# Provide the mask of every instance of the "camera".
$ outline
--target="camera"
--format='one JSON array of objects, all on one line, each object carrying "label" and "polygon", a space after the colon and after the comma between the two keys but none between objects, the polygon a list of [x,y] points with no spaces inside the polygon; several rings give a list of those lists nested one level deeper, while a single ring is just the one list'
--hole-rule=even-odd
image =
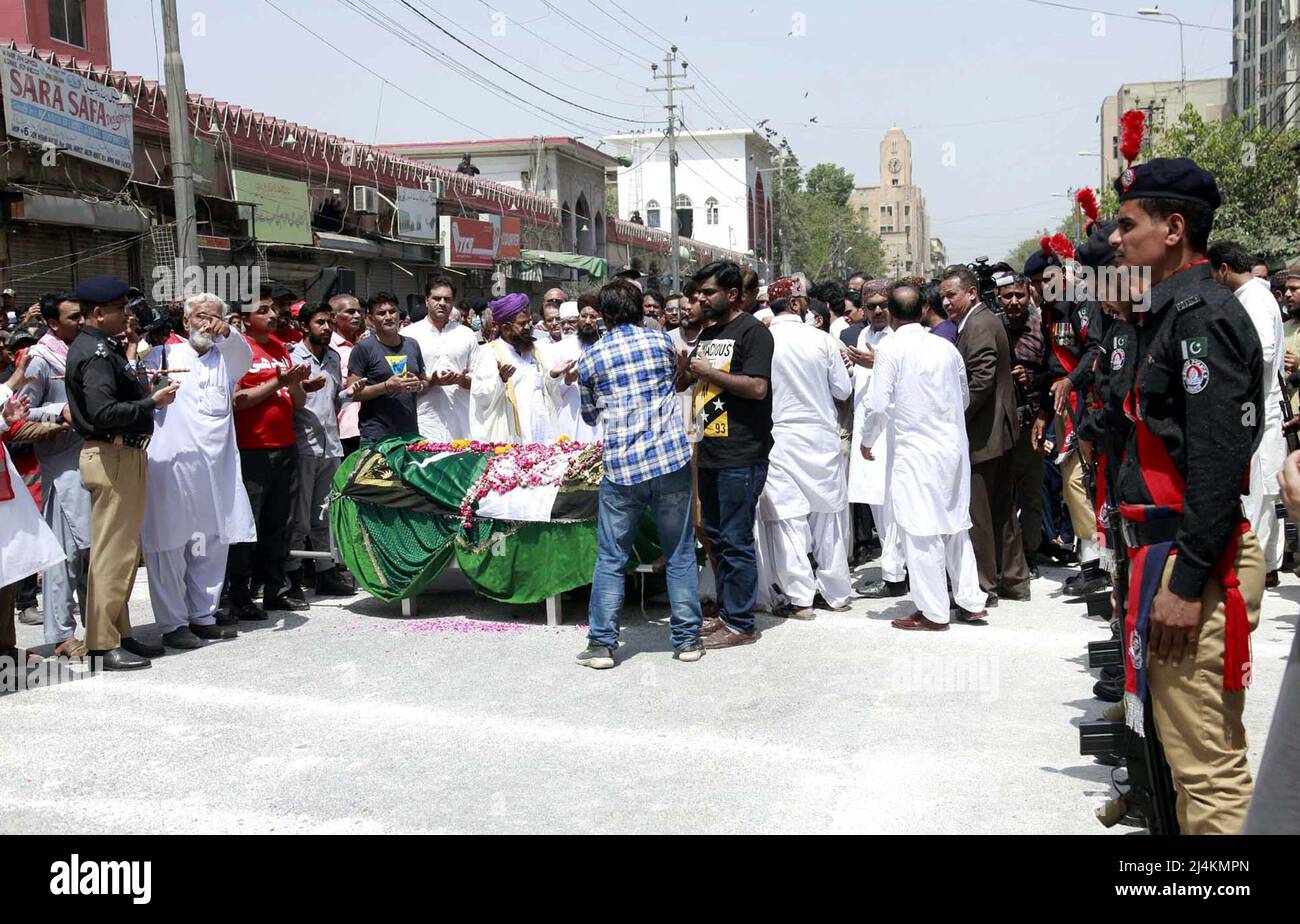
[{"label": "camera", "polygon": [[139,289],[132,287],[127,290],[126,299],[126,307],[135,317],[142,333],[149,333],[157,330],[166,325],[168,319],[153,306]]}]

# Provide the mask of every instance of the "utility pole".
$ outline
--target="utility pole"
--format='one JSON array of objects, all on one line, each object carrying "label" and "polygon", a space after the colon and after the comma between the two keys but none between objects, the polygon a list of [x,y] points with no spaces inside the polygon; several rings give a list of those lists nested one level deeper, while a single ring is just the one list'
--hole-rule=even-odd
[{"label": "utility pole", "polygon": [[674,97],[674,91],[694,89],[693,85],[674,85],[674,79],[684,79],[687,65],[684,61],[681,73],[674,73],[673,66],[676,60],[677,46],[672,44],[670,51],[665,57],[666,74],[658,74],[658,64],[651,64],[654,79],[667,81],[666,88],[662,90],[657,86],[646,89],[648,93],[666,92],[667,136],[669,147],[670,212],[671,218],[671,270],[672,282],[670,291],[679,291],[680,262],[679,245],[680,235],[677,206],[676,177],[677,159],[676,146],[676,121]]},{"label": "utility pole", "polygon": [[[187,100],[183,63],[179,41],[176,0],[160,0],[165,44],[164,78],[166,89],[170,159],[173,182],[177,245],[176,260],[186,268],[199,266],[191,146]],[[171,297],[179,297],[184,276],[177,273]]]}]

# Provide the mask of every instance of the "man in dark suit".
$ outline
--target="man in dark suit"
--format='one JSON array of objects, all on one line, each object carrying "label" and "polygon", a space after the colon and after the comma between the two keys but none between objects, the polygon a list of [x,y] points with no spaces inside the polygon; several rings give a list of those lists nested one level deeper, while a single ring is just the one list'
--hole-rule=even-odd
[{"label": "man in dark suit", "polygon": [[1015,388],[1011,370],[1009,341],[1003,321],[979,301],[977,276],[965,266],[955,265],[945,270],[940,283],[944,309],[958,327],[957,348],[965,363],[969,387],[966,423],[971,459],[971,538],[975,553],[981,588],[989,594],[988,606],[996,605],[999,595],[1014,600],[1029,600],[1030,577],[1023,551],[1021,534],[1013,503],[1012,458],[1018,435]]}]

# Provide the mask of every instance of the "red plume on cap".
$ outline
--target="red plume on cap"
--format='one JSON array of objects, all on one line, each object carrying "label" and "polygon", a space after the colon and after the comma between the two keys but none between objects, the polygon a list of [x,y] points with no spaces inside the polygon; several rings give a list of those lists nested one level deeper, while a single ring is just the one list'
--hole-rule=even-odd
[{"label": "red plume on cap", "polygon": [[1044,235],[1040,240],[1040,249],[1049,259],[1064,260],[1074,260],[1076,251],[1067,236],[1061,233],[1050,236]]},{"label": "red plume on cap", "polygon": [[1093,190],[1085,187],[1077,192],[1075,200],[1089,220],[1087,226],[1088,231],[1096,223],[1099,217],[1099,203]]},{"label": "red plume on cap", "polygon": [[1121,131],[1120,152],[1130,166],[1140,153],[1145,130],[1146,113],[1142,110],[1131,110],[1124,113],[1120,119]]}]

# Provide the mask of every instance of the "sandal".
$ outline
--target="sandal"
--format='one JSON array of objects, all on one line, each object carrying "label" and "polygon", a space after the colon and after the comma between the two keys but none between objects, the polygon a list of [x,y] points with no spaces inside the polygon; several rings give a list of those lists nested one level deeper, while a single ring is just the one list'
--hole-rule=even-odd
[{"label": "sandal", "polygon": [[81,658],[85,657],[87,653],[87,649],[83,640],[79,639],[74,636],[61,642],[54,648],[53,655],[58,658]]}]

